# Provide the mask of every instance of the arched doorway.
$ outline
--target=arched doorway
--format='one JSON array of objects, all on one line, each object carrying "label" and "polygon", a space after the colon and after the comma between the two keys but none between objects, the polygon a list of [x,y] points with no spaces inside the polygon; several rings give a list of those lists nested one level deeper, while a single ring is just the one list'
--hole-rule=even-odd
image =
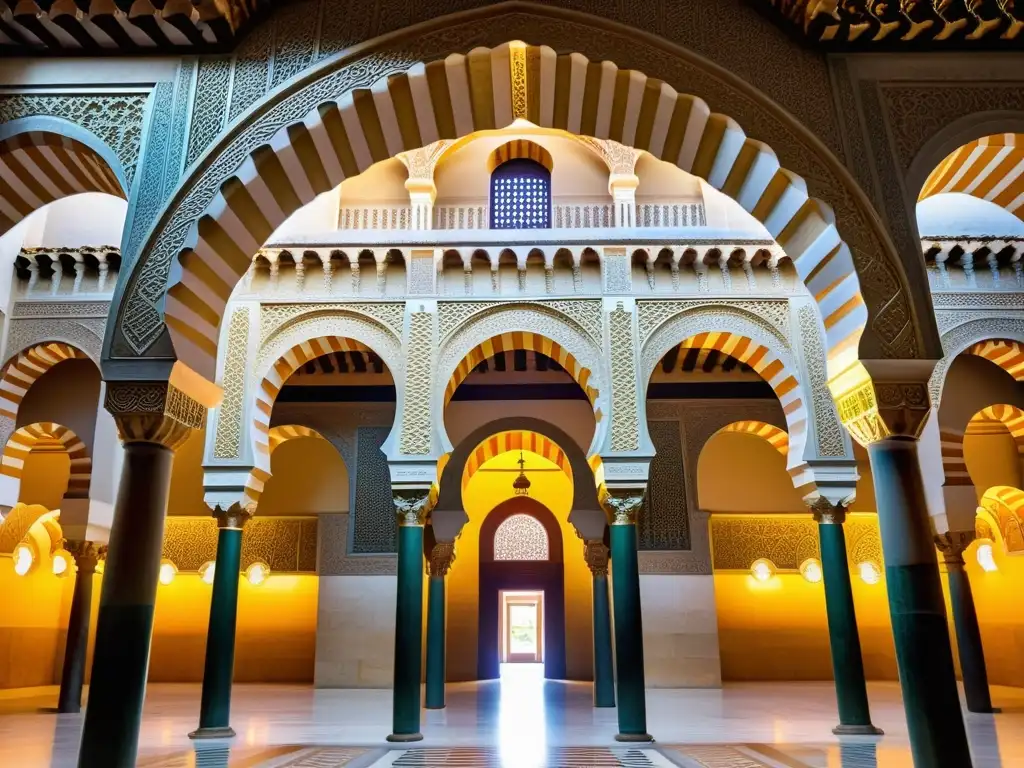
[{"label": "arched doorway", "polygon": [[492,510],[482,524],[480,540],[479,587],[478,667],[479,680],[499,678],[501,658],[509,659],[508,644],[501,631],[511,629],[509,618],[503,611],[510,605],[505,593],[541,593],[542,614],[538,616],[542,635],[539,639],[539,655],[543,660],[545,678],[562,680],[566,675],[564,568],[561,529],[553,513],[538,501],[528,498],[512,498],[501,503]]}]

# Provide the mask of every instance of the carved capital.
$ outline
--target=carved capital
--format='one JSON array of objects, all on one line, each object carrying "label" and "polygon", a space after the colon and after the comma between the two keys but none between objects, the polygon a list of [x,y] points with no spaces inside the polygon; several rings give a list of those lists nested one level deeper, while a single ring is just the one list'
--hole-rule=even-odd
[{"label": "carved capital", "polygon": [[168,382],[143,382],[113,381],[106,385],[105,407],[114,417],[121,439],[124,443],[143,442],[156,443],[175,450],[185,441],[193,429],[201,429],[204,425],[207,411],[206,407]]},{"label": "carved capital", "polygon": [[892,436],[902,436],[919,437],[931,407],[926,381],[894,381],[874,383],[869,379],[836,397],[836,403],[841,421],[863,447]]},{"label": "carved capital", "polygon": [[398,519],[399,526],[424,526],[430,510],[431,500],[431,493],[429,488],[409,488],[407,489],[392,489],[393,501]]},{"label": "carved capital", "polygon": [[963,567],[964,563],[963,553],[976,537],[976,531],[952,531],[936,535],[934,539],[936,546],[942,554],[944,562],[948,567]]},{"label": "carved capital", "polygon": [[846,508],[840,504],[834,504],[822,496],[820,496],[809,505],[816,521],[821,524],[830,524],[841,525],[845,522],[846,514]]},{"label": "carved capital", "polygon": [[623,488],[621,489],[607,489],[601,500],[601,505],[608,517],[610,525],[635,525],[643,504],[645,488]]},{"label": "carved capital", "polygon": [[436,577],[444,578],[450,569],[455,559],[455,551],[454,542],[437,542],[431,550],[429,560],[429,576]]},{"label": "carved capital", "polygon": [[248,505],[244,506],[239,503],[235,503],[225,510],[219,504],[214,508],[213,515],[216,520],[220,529],[228,529],[241,530],[244,526],[251,518],[255,512],[255,505]]},{"label": "carved capital", "polygon": [[98,562],[106,555],[107,545],[85,540],[66,540],[63,547],[74,557],[79,575],[90,575],[95,573]]},{"label": "carved capital", "polygon": [[584,556],[588,567],[595,577],[607,577],[608,573],[609,553],[608,547],[601,541],[586,541],[584,547]]}]

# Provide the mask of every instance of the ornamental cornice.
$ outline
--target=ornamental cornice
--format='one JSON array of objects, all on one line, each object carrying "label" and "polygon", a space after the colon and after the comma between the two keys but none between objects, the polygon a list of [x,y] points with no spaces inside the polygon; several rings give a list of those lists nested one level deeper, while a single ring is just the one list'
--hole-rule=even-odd
[{"label": "ornamental cornice", "polygon": [[[1008,291],[1004,292],[933,292],[932,297],[933,304],[936,310],[983,309],[987,308],[1003,310],[1008,309],[1015,309],[1024,311],[1024,292]],[[961,313],[945,312],[936,312],[937,319],[945,315],[953,319]],[[939,320],[940,325],[944,320]]]},{"label": "ornamental cornice", "polygon": [[[269,565],[272,573],[314,573],[317,569],[317,547],[318,521],[316,517],[261,517],[257,515],[247,521],[242,539],[241,568],[245,570],[251,563],[259,561]],[[218,521],[214,517],[200,516],[170,516],[166,520],[162,556],[172,561],[180,572],[196,572],[207,562],[216,561],[218,533]]]},{"label": "ornamental cornice", "polygon": [[111,301],[43,301],[15,301],[11,313],[11,319],[44,318],[105,318],[110,314]]}]

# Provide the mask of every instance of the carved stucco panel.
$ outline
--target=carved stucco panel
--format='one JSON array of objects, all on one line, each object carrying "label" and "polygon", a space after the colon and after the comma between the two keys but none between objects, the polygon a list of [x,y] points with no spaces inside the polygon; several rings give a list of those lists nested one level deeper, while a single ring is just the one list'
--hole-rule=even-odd
[{"label": "carved stucco panel", "polygon": [[951,320],[955,320],[959,323],[943,331],[942,342],[944,357],[936,364],[928,383],[928,393],[933,407],[937,407],[941,402],[941,395],[947,372],[955,358],[974,343],[994,339],[1005,339],[1024,343],[1024,314],[1017,317],[1008,317],[1002,312],[973,311],[953,313],[939,312],[937,316],[947,315]]},{"label": "carved stucco panel", "polygon": [[5,361],[29,347],[46,341],[62,341],[76,347],[86,354],[93,362],[99,365],[106,322],[105,318],[48,318],[44,319],[11,319],[6,346]]},{"label": "carved stucco panel", "polygon": [[[595,343],[600,344],[603,338],[602,325],[602,302],[596,299],[574,299],[560,300],[556,299],[539,302],[506,302],[506,306],[510,304],[547,307],[563,314],[578,324],[590,337]],[[438,302],[439,336],[443,342],[468,319],[484,311],[504,305],[497,301],[463,301],[459,302]]]},{"label": "carved stucco panel", "polygon": [[[405,396],[402,412],[402,424],[399,449],[403,455],[425,455],[430,453],[432,429],[432,390],[446,385],[447,379],[433,378],[435,347],[435,315],[429,312],[420,311],[411,313],[406,348],[407,355],[405,371]],[[438,410],[438,419],[442,418],[442,412]]]},{"label": "carved stucco panel", "polygon": [[636,351],[633,332],[633,313],[624,309],[621,302],[609,314],[609,335],[611,370],[612,406],[610,448],[616,452],[628,452],[638,450],[640,446],[640,429],[638,409],[637,372]]},{"label": "carved stucco panel", "polygon": [[808,376],[806,387],[811,396],[811,406],[815,437],[816,455],[820,457],[846,457],[846,446],[843,429],[836,407],[827,383],[827,364],[819,326],[817,310],[807,305],[798,308],[797,317],[801,340],[801,350]]},{"label": "carved stucco panel", "polygon": [[[609,372],[602,350],[576,322],[544,303],[526,304],[497,304],[486,310],[473,314],[442,344],[438,358],[433,397],[437,414],[443,413],[445,388],[460,361],[476,346],[492,338],[511,331],[525,331],[541,335],[553,341],[573,355],[577,362],[591,372],[590,384],[599,392],[596,405],[606,416],[611,410],[611,394],[608,390]],[[603,434],[604,424],[598,423],[594,445],[601,445],[597,435]]]},{"label": "carved stucco panel", "polygon": [[227,355],[222,378],[223,390],[223,399],[220,406],[215,439],[214,457],[218,459],[236,458],[240,455],[243,427],[244,403],[250,320],[250,313],[248,307],[239,307],[234,310],[231,316],[226,343],[227,347],[223,353]]},{"label": "carved stucco panel", "polygon": [[282,326],[302,316],[342,309],[367,316],[381,323],[397,337],[401,338],[404,312],[404,302],[354,303],[339,303],[299,304],[262,304],[260,310],[260,347],[264,345],[269,338],[280,330]]},{"label": "carved stucco panel", "polygon": [[716,309],[721,308],[742,313],[750,320],[764,327],[766,331],[775,335],[784,346],[789,347],[791,335],[789,317],[788,300],[752,300],[708,299],[706,300],[641,300],[637,301],[639,336],[640,344],[644,345],[656,328],[670,318],[682,312],[702,308]]}]

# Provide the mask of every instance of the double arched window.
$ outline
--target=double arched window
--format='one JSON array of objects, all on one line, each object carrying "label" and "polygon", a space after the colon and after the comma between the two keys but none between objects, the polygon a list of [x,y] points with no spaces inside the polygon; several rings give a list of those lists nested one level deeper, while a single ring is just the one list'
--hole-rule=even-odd
[{"label": "double arched window", "polygon": [[551,228],[551,175],[548,168],[531,158],[515,158],[506,161],[496,167],[491,174],[491,199],[490,220],[492,229],[531,229]]}]

